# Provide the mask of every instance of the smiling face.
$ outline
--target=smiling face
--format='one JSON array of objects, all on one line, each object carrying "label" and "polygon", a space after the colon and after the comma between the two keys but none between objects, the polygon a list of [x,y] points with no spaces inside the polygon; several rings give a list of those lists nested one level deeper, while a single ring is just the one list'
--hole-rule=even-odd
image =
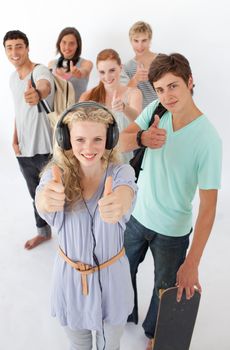
[{"label": "smiling face", "polygon": [[150,51],[151,39],[150,40],[149,35],[146,31],[145,33],[134,34],[131,38],[131,44],[134,51],[137,57],[138,57],[142,56]]},{"label": "smiling face", "polygon": [[172,113],[177,113],[183,111],[188,102],[192,100],[192,96],[191,92],[193,87],[193,81],[192,77],[190,77],[187,85],[182,78],[177,76],[172,73],[167,73],[160,78],[160,79],[153,83],[153,86],[157,94],[160,101],[164,107]]},{"label": "smiling face", "polygon": [[99,74],[100,79],[103,84],[104,84],[105,88],[112,88],[119,84],[120,79],[121,67],[117,62],[118,61],[109,59],[107,60],[99,61],[97,65],[97,67]]},{"label": "smiling face", "polygon": [[7,57],[11,63],[16,67],[14,68],[19,68],[23,66],[29,59],[28,57],[29,49],[26,45],[24,41],[21,39],[14,39],[10,40],[6,40],[5,45],[5,50]]},{"label": "smiling face", "polygon": [[73,34],[69,34],[64,36],[63,37],[60,43],[60,51],[64,58],[66,59],[70,59],[74,56],[76,51],[78,47],[77,41],[75,36]]},{"label": "smiling face", "polygon": [[106,136],[107,128],[105,124],[91,121],[77,121],[72,124],[70,131],[70,137],[73,153],[80,163],[82,169],[92,167],[96,167],[101,164],[101,160],[105,150]]}]

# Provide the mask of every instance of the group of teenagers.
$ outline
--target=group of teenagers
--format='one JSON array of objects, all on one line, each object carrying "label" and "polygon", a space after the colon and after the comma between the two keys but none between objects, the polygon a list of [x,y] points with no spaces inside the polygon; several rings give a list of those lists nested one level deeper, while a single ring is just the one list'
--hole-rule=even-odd
[{"label": "group of teenagers", "polygon": [[[93,348],[92,331],[96,331],[96,345],[98,350],[118,350],[126,322],[138,323],[138,305],[136,277],[139,265],[144,259],[149,247],[153,257],[154,267],[149,268],[148,275],[154,282],[152,296],[143,326],[146,337],[146,350],[153,350],[160,291],[176,285],[178,289],[177,298],[179,303],[185,290],[187,300],[192,298],[196,288],[201,293],[199,277],[199,265],[215,219],[217,195],[221,179],[222,146],[220,137],[206,116],[196,105],[193,98],[194,81],[189,61],[181,53],[156,54],[151,51],[152,28],[148,23],[138,21],[129,29],[129,37],[135,56],[123,66],[118,53],[112,49],[106,49],[97,54],[96,65],[99,76],[99,84],[87,91],[88,80],[94,63],[81,57],[82,45],[80,33],[73,27],[64,28],[59,35],[56,44],[58,58],[46,66],[42,64],[37,65],[29,59],[29,42],[26,34],[18,30],[7,31],[3,40],[6,55],[15,68],[10,78],[10,82],[15,110],[15,125],[13,139],[13,149],[33,201],[37,235],[25,243],[25,249],[31,249],[51,238],[51,227],[58,233],[59,246],[54,266],[51,299],[51,312],[64,328],[70,343],[70,350],[89,350]],[[40,107],[40,100],[46,100],[52,109],[55,90],[51,72],[71,82],[75,90],[76,103],[63,112],[53,131],[45,111]],[[137,180],[129,161],[140,147],[145,149],[140,174]],[[198,213],[193,225],[192,204],[197,188],[199,192],[199,204]],[[153,114],[160,102],[166,110],[162,117]],[[32,71],[35,87],[31,82]]]}]

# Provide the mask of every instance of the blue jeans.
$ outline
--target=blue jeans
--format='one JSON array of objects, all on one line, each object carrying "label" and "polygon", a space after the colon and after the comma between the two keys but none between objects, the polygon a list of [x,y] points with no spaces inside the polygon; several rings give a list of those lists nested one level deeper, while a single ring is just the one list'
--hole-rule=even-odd
[{"label": "blue jeans", "polygon": [[51,230],[46,221],[41,218],[38,213],[34,202],[36,189],[39,183],[40,179],[40,174],[45,165],[47,164],[50,159],[50,154],[44,154],[42,155],[38,154],[32,157],[17,157],[20,169],[25,179],[30,195],[33,200],[33,205],[34,213],[37,229],[38,234],[44,236],[48,236],[51,234]]},{"label": "blue jeans", "polygon": [[139,265],[144,259],[149,246],[153,256],[155,269],[154,276],[154,288],[150,304],[143,326],[146,336],[150,338],[154,337],[159,301],[159,289],[165,289],[176,285],[176,276],[178,269],[185,259],[187,249],[189,245],[189,236],[191,232],[181,237],[171,237],[160,234],[143,226],[132,216],[131,217],[127,225],[125,233],[124,246],[125,244],[126,254],[129,260],[132,280],[135,298],[133,311],[128,320],[138,323],[138,304],[137,295],[136,276]]}]

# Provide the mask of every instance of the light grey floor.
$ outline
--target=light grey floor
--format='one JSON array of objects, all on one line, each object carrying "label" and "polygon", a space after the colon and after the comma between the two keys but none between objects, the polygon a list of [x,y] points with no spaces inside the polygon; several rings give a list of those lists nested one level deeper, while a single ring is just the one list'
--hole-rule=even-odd
[{"label": "light grey floor", "polygon": [[[53,262],[57,245],[57,237],[31,251],[27,251],[23,249],[24,242],[35,234],[31,203],[22,177],[13,158],[10,154],[8,159],[3,160],[0,181],[1,185],[0,196],[0,292],[0,350],[67,350],[68,346],[64,332],[56,320],[50,316],[49,303],[49,295]],[[230,245],[229,230],[230,222],[228,194],[223,191],[220,196],[218,212],[214,228],[201,263],[200,274],[203,290],[200,308],[190,350],[230,350],[230,301],[229,297],[230,289],[230,274],[229,270]],[[152,284],[151,278],[153,262],[149,253],[140,268],[138,278],[140,310],[140,324],[136,326],[131,324],[127,325],[122,341],[121,350],[145,350],[146,339],[143,334],[141,324],[145,314],[151,294]]]}]

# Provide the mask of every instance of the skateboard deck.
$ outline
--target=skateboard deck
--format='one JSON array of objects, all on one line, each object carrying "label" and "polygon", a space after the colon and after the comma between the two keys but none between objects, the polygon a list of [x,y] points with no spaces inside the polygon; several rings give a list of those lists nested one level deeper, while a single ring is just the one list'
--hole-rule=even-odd
[{"label": "skateboard deck", "polygon": [[155,339],[153,350],[188,350],[189,348],[195,323],[198,311],[200,299],[200,293],[197,291],[195,291],[194,296],[189,300],[186,299],[185,290],[179,304],[176,299],[177,291],[177,287],[173,287],[163,291],[160,300],[158,315],[154,339]]}]

